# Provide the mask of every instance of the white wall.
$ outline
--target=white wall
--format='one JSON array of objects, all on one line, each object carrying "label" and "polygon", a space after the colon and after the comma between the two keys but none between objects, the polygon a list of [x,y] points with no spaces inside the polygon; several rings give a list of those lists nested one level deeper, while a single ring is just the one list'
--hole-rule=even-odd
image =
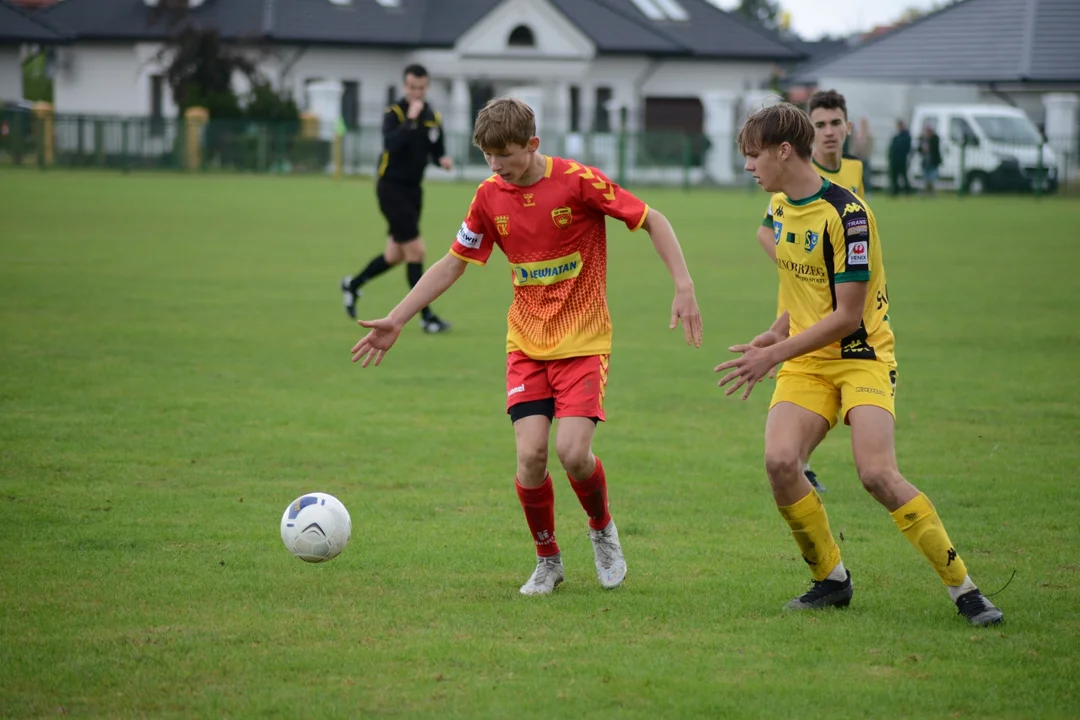
[{"label": "white wall", "polygon": [[[379,125],[386,106],[387,86],[401,87],[402,71],[407,63],[405,52],[361,49],[329,48],[309,48],[298,55],[290,67],[266,68],[265,72],[277,84],[281,72],[285,68],[284,86],[289,89],[302,108],[306,106],[305,81],[312,79],[319,79],[343,81],[358,81],[360,85],[360,125]],[[294,55],[290,52],[278,52],[277,56],[291,60]]]},{"label": "white wall", "polygon": [[120,115],[147,114],[149,107],[149,92],[139,96],[140,73],[134,45],[74,45],[57,49],[57,72],[54,78],[54,98],[57,112]]},{"label": "white wall", "polygon": [[[162,67],[155,57],[161,46],[155,43],[134,44],[79,44],[58,48],[56,74],[54,78],[54,98],[57,113],[147,116],[151,113],[151,77],[162,72]],[[176,108],[167,85],[163,98],[163,116],[175,118]]]},{"label": "white wall", "polygon": [[0,46],[0,100],[6,100],[13,101],[22,99],[22,73],[19,46]]},{"label": "white wall", "polygon": [[[456,44],[456,50],[463,56],[475,56],[491,58],[500,58],[516,56],[529,57],[588,59],[595,54],[595,45],[572,23],[546,0],[508,0],[501,4],[461,37]],[[511,32],[519,25],[525,25],[533,31],[536,48],[508,47],[507,41]]]}]

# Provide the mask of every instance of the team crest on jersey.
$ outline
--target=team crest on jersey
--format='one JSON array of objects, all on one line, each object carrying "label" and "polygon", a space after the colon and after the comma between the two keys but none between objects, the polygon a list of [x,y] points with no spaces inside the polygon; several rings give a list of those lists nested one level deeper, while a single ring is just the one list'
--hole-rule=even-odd
[{"label": "team crest on jersey", "polygon": [[552,218],[557,227],[564,230],[569,227],[572,221],[572,210],[568,207],[560,207],[552,210],[551,214]]},{"label": "team crest on jersey", "polygon": [[807,231],[805,235],[804,248],[807,253],[811,253],[817,246],[819,239],[819,234],[812,231]]},{"label": "team crest on jersey", "polygon": [[494,219],[499,235],[506,238],[509,234],[509,223],[510,215],[496,215]]},{"label": "team crest on jersey", "polygon": [[775,244],[779,244],[782,233],[783,222],[773,221],[774,233],[774,238]]}]

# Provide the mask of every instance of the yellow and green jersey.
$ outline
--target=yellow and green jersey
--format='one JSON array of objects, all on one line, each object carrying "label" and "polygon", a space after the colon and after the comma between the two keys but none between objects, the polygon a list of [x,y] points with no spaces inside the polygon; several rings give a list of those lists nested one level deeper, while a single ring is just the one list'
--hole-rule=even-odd
[{"label": "yellow and green jersey", "polygon": [[840,167],[834,170],[826,167],[812,159],[813,166],[819,175],[836,185],[842,186],[861,198],[865,196],[865,189],[863,183],[863,174],[864,170],[862,161],[856,158],[845,155],[841,160]]},{"label": "yellow and green jersey", "polygon": [[782,193],[774,194],[762,225],[773,229],[779,278],[779,307],[789,312],[792,337],[819,322],[836,309],[836,284],[850,282],[866,282],[868,287],[862,322],[856,331],[839,342],[813,352],[809,356],[824,359],[869,359],[895,366],[894,339],[889,320],[886,279],[876,221],[866,202],[848,190],[825,179],[819,192],[808,198],[794,201]]}]

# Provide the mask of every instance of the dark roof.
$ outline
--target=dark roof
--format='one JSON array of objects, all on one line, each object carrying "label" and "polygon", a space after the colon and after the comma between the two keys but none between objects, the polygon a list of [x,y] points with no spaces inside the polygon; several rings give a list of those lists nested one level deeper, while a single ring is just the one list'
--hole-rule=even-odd
[{"label": "dark roof", "polygon": [[798,70],[792,79],[798,82],[809,82],[825,76],[907,81],[969,82],[1080,81],[1080,1],[1071,0],[960,0],[954,4],[870,41],[848,52]]},{"label": "dark roof", "polygon": [[5,0],[0,0],[0,43],[4,44],[19,43],[56,43],[66,41],[64,35],[55,28],[32,13],[26,11]]},{"label": "dark roof", "polygon": [[[216,28],[225,39],[299,43],[394,47],[450,47],[467,31],[504,0],[401,0],[399,7],[387,7],[373,0],[354,0],[346,4],[335,4],[327,0],[207,0],[189,13],[191,21]],[[690,17],[685,22],[648,20],[629,0],[550,0],[565,16],[596,44],[599,52],[747,59],[791,60],[803,57],[772,33],[718,9],[703,0],[678,0]],[[80,39],[107,40],[162,39],[173,30],[165,20],[150,24],[152,13],[143,0],[67,0],[39,13]]]},{"label": "dark roof", "polygon": [[[170,36],[175,29],[169,17],[160,17],[153,23],[154,10],[146,5],[144,0],[65,0],[36,14],[66,31],[72,38],[90,40],[158,40]],[[204,4],[190,12],[190,18],[202,25],[216,27],[223,37],[230,39],[257,38],[263,34],[267,0],[207,0]]]},{"label": "dark roof", "polygon": [[679,0],[688,17],[685,21],[660,21],[647,19],[630,0],[551,0],[561,11],[605,53],[636,53],[685,55],[699,57],[777,60],[797,60],[803,55],[786,44],[774,33],[744,20],[737,15],[723,11],[704,0]]},{"label": "dark roof", "polygon": [[848,38],[837,39],[833,38],[812,41],[804,40],[800,38],[785,38],[787,44],[803,55],[805,64],[818,63],[839,54],[852,48],[853,44],[852,40]]}]

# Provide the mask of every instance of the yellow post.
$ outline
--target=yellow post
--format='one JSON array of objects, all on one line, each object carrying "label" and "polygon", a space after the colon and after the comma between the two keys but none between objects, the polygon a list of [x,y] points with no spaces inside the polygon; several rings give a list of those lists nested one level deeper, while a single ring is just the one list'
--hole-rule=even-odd
[{"label": "yellow post", "polygon": [[319,135],[319,126],[320,122],[318,116],[310,112],[304,112],[300,114],[300,137],[307,139],[317,139]]},{"label": "yellow post", "polygon": [[51,165],[55,162],[55,115],[53,105],[47,102],[38,102],[33,105],[33,113],[38,121],[38,127],[40,134],[37,138],[39,157],[46,166]]},{"label": "yellow post", "polygon": [[332,148],[333,156],[334,175],[335,179],[340,179],[343,175],[343,151],[344,139],[347,129],[343,119],[339,117],[335,125],[335,131]]},{"label": "yellow post", "polygon": [[202,146],[201,139],[202,131],[209,119],[209,114],[207,108],[197,107],[190,107],[184,112],[185,126],[186,168],[190,170],[200,169],[202,165]]}]

